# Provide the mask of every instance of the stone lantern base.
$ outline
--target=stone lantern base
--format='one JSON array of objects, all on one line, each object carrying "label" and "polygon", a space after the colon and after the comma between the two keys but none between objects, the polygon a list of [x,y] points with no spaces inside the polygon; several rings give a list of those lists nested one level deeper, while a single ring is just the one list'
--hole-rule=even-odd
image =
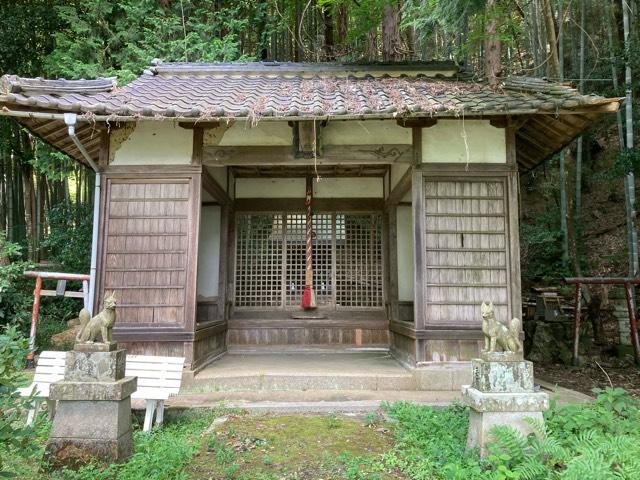
[{"label": "stone lantern base", "polygon": [[513,353],[504,353],[505,360],[499,360],[501,352],[491,354],[472,361],[473,373],[472,385],[462,387],[463,402],[470,407],[470,420],[467,441],[467,448],[479,448],[482,457],[487,454],[486,444],[491,440],[490,435],[491,429],[498,425],[509,426],[528,436],[533,430],[525,418],[543,423],[543,413],[548,407],[548,394],[541,392],[535,392],[533,384],[533,367],[531,362],[513,358]]}]

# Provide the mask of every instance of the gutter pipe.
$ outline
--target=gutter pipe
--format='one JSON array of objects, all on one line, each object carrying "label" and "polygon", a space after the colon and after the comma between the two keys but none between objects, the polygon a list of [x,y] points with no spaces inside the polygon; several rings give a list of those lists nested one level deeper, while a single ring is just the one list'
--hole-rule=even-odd
[{"label": "gutter pipe", "polygon": [[99,208],[101,185],[101,174],[97,165],[80,141],[76,135],[75,128],[77,121],[77,114],[73,113],[64,113],[64,121],[68,128],[68,135],[72,140],[79,151],[93,170],[95,174],[94,203],[93,216],[92,241],[90,265],[90,273],[88,303],[85,307],[92,316],[95,300],[96,269],[97,261],[97,251],[99,218]]}]

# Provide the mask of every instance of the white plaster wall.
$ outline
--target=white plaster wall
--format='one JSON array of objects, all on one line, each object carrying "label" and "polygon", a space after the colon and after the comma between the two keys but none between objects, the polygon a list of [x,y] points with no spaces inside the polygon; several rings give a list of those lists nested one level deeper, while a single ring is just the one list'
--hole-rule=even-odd
[{"label": "white plaster wall", "polygon": [[113,141],[110,146],[111,164],[116,165],[154,165],[177,164],[190,164],[192,155],[193,131],[189,129],[185,129],[172,122],[159,122],[145,121],[137,123],[135,128],[129,136],[122,143]]},{"label": "white plaster wall", "polygon": [[204,145],[235,146],[288,146],[292,145],[292,128],[285,122],[266,121],[260,122],[252,128],[249,122],[240,121],[231,124],[224,132],[221,138],[217,139],[205,132],[204,141]]},{"label": "white plaster wall", "polygon": [[305,197],[306,182],[304,178],[237,178],[235,184],[235,190],[236,198],[301,198]]},{"label": "white plaster wall", "polygon": [[322,141],[324,145],[341,145],[394,144],[411,144],[412,140],[411,129],[398,126],[395,120],[372,120],[368,121],[329,121],[322,131]]},{"label": "white plaster wall", "polygon": [[422,129],[422,162],[429,163],[506,163],[506,136],[505,129],[491,126],[489,120],[471,120],[462,118],[454,120],[439,120],[433,127]]},{"label": "white plaster wall", "polygon": [[383,187],[383,177],[375,178],[363,177],[361,178],[323,178],[318,182],[314,181],[313,185],[314,193],[314,197],[319,198],[382,198],[384,194]]},{"label": "white plaster wall", "polygon": [[414,269],[413,246],[413,232],[412,209],[410,206],[399,206],[397,209],[397,247],[398,285],[399,301],[414,301]]},{"label": "white plaster wall", "polygon": [[201,220],[199,236],[197,276],[197,293],[198,297],[214,297],[218,295],[219,270],[220,248],[220,231],[221,211],[219,206],[207,206],[201,208]]}]

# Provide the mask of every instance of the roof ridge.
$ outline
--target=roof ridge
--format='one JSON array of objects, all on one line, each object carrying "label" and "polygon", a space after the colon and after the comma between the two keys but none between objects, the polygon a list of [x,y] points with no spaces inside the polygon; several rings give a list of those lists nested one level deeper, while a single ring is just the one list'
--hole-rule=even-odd
[{"label": "roof ridge", "polygon": [[117,81],[116,77],[100,77],[96,79],[81,79],[77,80],[57,79],[45,79],[41,77],[32,78],[22,77],[15,75],[3,75],[0,79],[0,93],[4,94],[23,93],[28,95],[47,94],[69,94],[76,93],[91,94],[103,92],[109,92],[113,90],[117,87]]}]

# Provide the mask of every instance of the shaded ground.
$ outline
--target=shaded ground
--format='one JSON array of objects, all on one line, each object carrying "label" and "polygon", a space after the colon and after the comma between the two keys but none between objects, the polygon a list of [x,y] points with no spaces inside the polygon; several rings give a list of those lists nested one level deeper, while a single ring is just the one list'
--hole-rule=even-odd
[{"label": "shaded ground", "polygon": [[598,362],[600,366],[593,361],[579,367],[570,366],[559,364],[544,364],[536,363],[534,366],[535,376],[549,382],[593,396],[593,388],[599,388],[603,389],[610,386],[625,388],[632,396],[640,397],[640,368],[627,362],[612,359],[606,361]]},{"label": "shaded ground", "polygon": [[[340,417],[335,415],[321,416],[239,416],[231,417],[212,431],[203,433],[202,448],[190,462],[186,472],[189,479],[242,479],[263,480],[288,479],[305,480],[355,478],[349,472],[358,471],[363,464],[377,462],[380,454],[390,449],[394,442],[388,426],[382,426],[373,415],[365,419]],[[398,474],[378,474],[371,478],[387,479],[406,478]]]}]

